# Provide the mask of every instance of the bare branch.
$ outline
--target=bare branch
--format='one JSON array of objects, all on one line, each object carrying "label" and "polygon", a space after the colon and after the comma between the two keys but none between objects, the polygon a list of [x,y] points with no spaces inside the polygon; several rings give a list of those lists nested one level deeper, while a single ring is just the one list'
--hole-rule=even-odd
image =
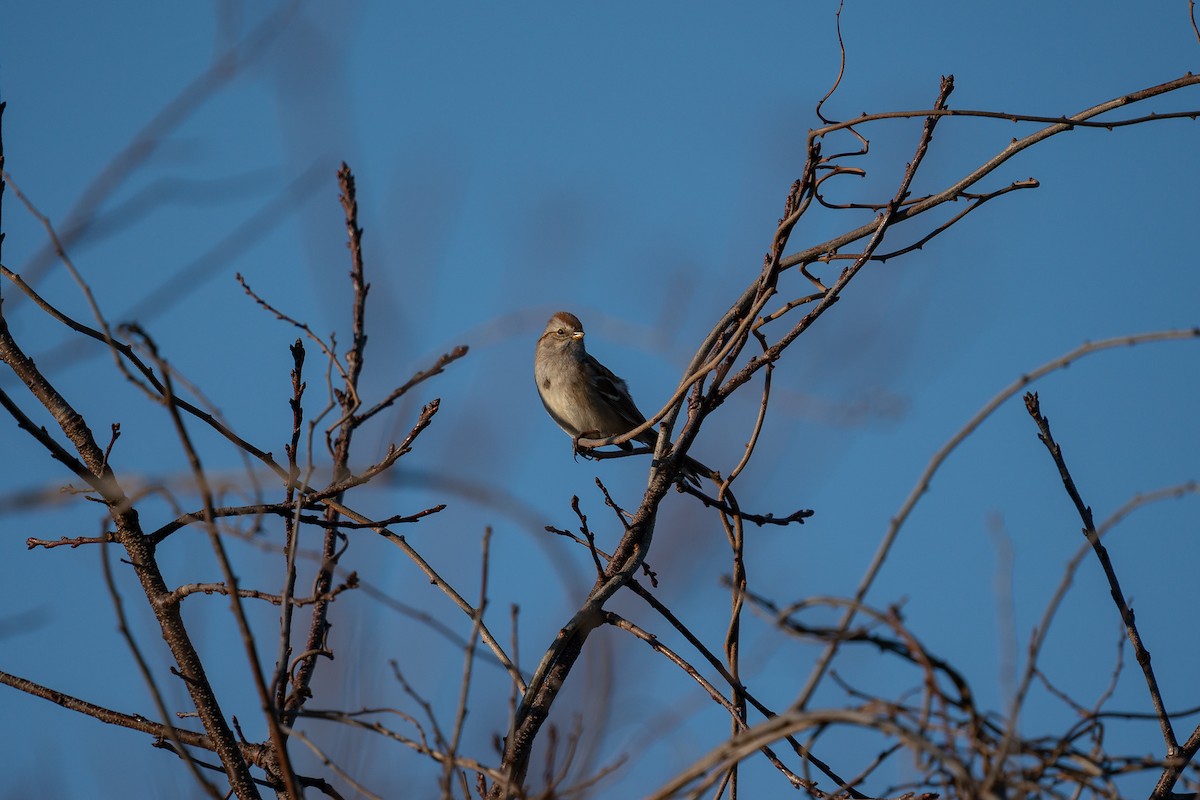
[{"label": "bare branch", "polygon": [[[1161,728],[1166,747],[1166,757],[1169,761],[1180,757],[1180,748],[1164,704],[1151,664],[1150,654],[1143,644],[1132,610],[1128,605],[1105,547],[1101,542],[1094,525],[1091,510],[1084,502],[1065,463],[1061,448],[1053,438],[1047,417],[1042,416],[1037,392],[1025,394],[1025,406],[1037,425],[1040,439],[1046,447],[1055,463],[1065,488],[1083,522],[1083,532],[1095,553],[1108,581],[1113,600],[1117,607],[1136,658],[1143,672],[1152,703]],[[1182,768],[1173,766],[1167,770],[1155,791],[1156,798],[1171,790]]]}]

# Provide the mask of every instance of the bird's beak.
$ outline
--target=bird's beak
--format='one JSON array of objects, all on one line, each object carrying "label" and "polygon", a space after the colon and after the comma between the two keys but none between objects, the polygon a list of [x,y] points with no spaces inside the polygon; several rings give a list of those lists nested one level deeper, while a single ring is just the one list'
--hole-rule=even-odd
[{"label": "bird's beak", "polygon": [[583,331],[578,331],[573,333],[572,334],[572,338],[577,339],[583,339],[585,335]]}]

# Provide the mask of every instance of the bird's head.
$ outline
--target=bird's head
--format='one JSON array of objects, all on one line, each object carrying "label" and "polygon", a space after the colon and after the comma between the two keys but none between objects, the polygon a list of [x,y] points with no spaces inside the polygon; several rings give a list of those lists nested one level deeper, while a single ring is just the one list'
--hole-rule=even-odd
[{"label": "bird's head", "polygon": [[550,319],[539,341],[539,345],[558,349],[569,352],[577,349],[583,352],[583,344],[584,332],[582,324],[576,316],[568,312],[561,311],[554,314]]}]

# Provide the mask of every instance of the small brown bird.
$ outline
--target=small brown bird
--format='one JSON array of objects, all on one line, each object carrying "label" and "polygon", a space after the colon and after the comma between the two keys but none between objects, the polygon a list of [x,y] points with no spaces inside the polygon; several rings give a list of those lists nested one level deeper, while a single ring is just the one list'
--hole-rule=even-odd
[{"label": "small brown bird", "polygon": [[[626,383],[585,351],[583,325],[575,315],[561,310],[552,316],[537,343],[534,370],[538,392],[547,411],[557,424],[572,438],[605,438],[622,435],[644,423],[646,419],[634,403]],[[712,470],[686,456],[683,463],[685,478],[699,486],[699,477],[714,477]],[[654,448],[658,436],[654,430],[647,430],[635,437],[640,442]],[[627,451],[633,447],[628,441],[618,446]]]}]

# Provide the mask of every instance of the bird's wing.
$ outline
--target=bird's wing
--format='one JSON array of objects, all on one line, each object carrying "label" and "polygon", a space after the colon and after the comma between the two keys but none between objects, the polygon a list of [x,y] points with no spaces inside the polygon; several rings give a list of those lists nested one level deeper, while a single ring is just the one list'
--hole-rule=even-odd
[{"label": "bird's wing", "polygon": [[[611,406],[628,424],[628,431],[644,423],[646,419],[634,402],[625,381],[615,375],[602,364],[589,356],[594,373],[595,385]],[[646,431],[637,438],[642,441],[652,443],[656,438],[653,431]]]}]

